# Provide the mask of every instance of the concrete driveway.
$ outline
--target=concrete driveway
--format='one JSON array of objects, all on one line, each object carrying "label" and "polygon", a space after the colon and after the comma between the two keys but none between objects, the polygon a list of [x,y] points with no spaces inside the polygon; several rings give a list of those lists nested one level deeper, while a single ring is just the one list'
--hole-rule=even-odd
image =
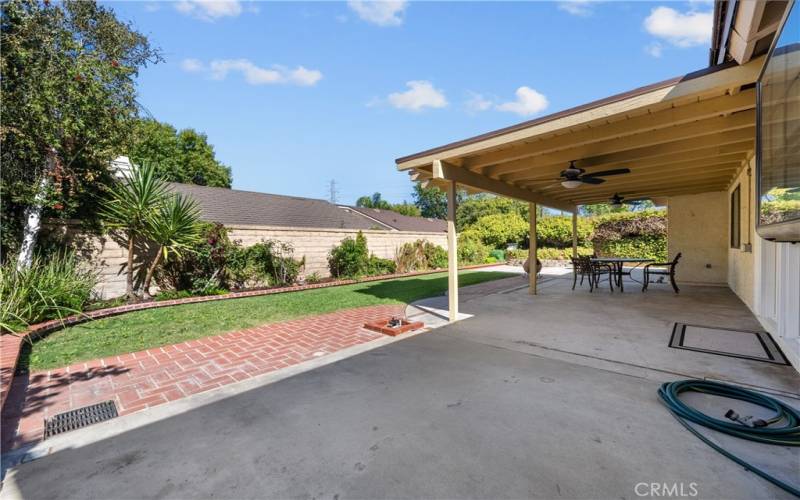
[{"label": "concrete driveway", "polygon": [[[637,498],[652,491],[649,483],[679,485],[688,496],[693,482],[699,498],[782,498],[788,495],[716,453],[683,429],[656,400],[657,381],[547,358],[509,348],[473,341],[453,327],[444,327],[182,413],[95,443],[61,451],[17,467],[7,475],[1,498],[596,498]],[[749,445],[749,457],[790,479],[796,475],[798,454],[786,449]]]}]

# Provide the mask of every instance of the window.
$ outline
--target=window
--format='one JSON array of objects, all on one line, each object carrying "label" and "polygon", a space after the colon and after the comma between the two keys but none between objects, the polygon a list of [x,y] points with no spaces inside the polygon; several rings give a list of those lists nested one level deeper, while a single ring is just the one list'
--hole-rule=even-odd
[{"label": "window", "polygon": [[757,133],[757,201],[759,206],[757,213],[757,232],[763,238],[780,241],[800,241],[800,149],[796,148],[800,129],[800,73],[800,4],[794,3],[780,32],[776,36],[776,41],[758,82]]},{"label": "window", "polygon": [[741,242],[741,226],[740,222],[741,216],[741,186],[738,184],[731,194],[730,205],[730,244],[731,248],[740,248]]}]

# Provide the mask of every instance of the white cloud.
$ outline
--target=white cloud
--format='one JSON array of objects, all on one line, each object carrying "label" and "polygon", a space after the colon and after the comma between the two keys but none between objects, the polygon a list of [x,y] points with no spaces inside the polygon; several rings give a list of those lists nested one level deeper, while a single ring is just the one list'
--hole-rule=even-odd
[{"label": "white cloud", "polygon": [[229,59],[213,60],[207,65],[196,59],[185,59],[181,64],[182,70],[192,73],[208,73],[209,77],[215,80],[225,80],[230,73],[235,72],[241,73],[246,82],[251,85],[284,84],[303,86],[314,86],[323,76],[319,70],[312,70],[301,66],[291,69],[277,65],[267,68],[260,67],[247,59]]},{"label": "white cloud", "polygon": [[663,47],[661,43],[657,42],[652,42],[644,47],[644,51],[651,56],[655,58],[660,58],[663,51]]},{"label": "white cloud", "polygon": [[405,10],[408,6],[408,2],[404,0],[349,0],[348,5],[361,19],[370,23],[380,26],[397,26],[403,24]]},{"label": "white cloud", "polygon": [[532,115],[540,112],[546,109],[549,105],[548,98],[534,89],[526,86],[522,86],[517,89],[515,93],[516,97],[515,101],[506,102],[496,105],[497,110],[515,113],[524,116]]},{"label": "white cloud", "polygon": [[175,9],[182,13],[202,20],[211,22],[223,17],[235,17],[241,14],[243,10],[242,5],[238,0],[179,0],[175,5]]},{"label": "white cloud", "polygon": [[481,94],[473,92],[467,92],[470,96],[466,102],[466,106],[469,111],[474,112],[478,112],[485,111],[489,109],[493,106],[493,101],[485,97]]},{"label": "white cloud", "polygon": [[192,73],[200,72],[205,69],[203,62],[197,59],[189,58],[185,59],[181,62],[181,67],[184,71]]},{"label": "white cloud", "polygon": [[592,0],[566,0],[558,2],[558,8],[563,11],[576,16],[586,17],[592,14]]},{"label": "white cloud", "polygon": [[160,10],[161,6],[159,3],[155,2],[146,2],[144,6],[144,10],[151,13],[156,12]]},{"label": "white cloud", "polygon": [[688,47],[710,43],[713,16],[711,11],[699,11],[691,10],[685,13],[679,12],[669,7],[661,6],[652,9],[650,14],[644,21],[644,26],[647,32],[672,44],[679,47]]},{"label": "white cloud", "polygon": [[448,105],[447,100],[443,92],[435,88],[430,81],[419,80],[417,81],[410,81],[406,83],[408,90],[389,94],[388,101],[395,108],[415,111],[419,111],[425,108],[442,108]]}]

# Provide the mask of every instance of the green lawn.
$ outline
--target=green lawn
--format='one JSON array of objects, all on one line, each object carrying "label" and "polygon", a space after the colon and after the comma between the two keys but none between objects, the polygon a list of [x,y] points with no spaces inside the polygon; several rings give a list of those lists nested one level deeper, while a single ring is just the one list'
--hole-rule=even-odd
[{"label": "green lawn", "polygon": [[[142,350],[274,322],[358,307],[382,304],[400,304],[444,293],[447,289],[447,276],[444,272],[429,275],[272,295],[185,305],[133,312],[119,316],[93,321],[61,330],[36,341],[24,351],[20,364],[34,371],[69,365],[81,361]],[[514,276],[509,273],[473,271],[461,271],[458,283],[463,286]]]}]

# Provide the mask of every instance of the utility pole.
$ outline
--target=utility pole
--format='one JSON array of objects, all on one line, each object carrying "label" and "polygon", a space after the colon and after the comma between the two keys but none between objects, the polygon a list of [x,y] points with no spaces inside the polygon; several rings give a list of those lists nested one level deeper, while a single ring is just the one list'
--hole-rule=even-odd
[{"label": "utility pole", "polygon": [[331,179],[329,183],[329,201],[334,204],[338,203],[337,202],[337,198],[338,192],[336,187],[336,183],[335,179]]}]

